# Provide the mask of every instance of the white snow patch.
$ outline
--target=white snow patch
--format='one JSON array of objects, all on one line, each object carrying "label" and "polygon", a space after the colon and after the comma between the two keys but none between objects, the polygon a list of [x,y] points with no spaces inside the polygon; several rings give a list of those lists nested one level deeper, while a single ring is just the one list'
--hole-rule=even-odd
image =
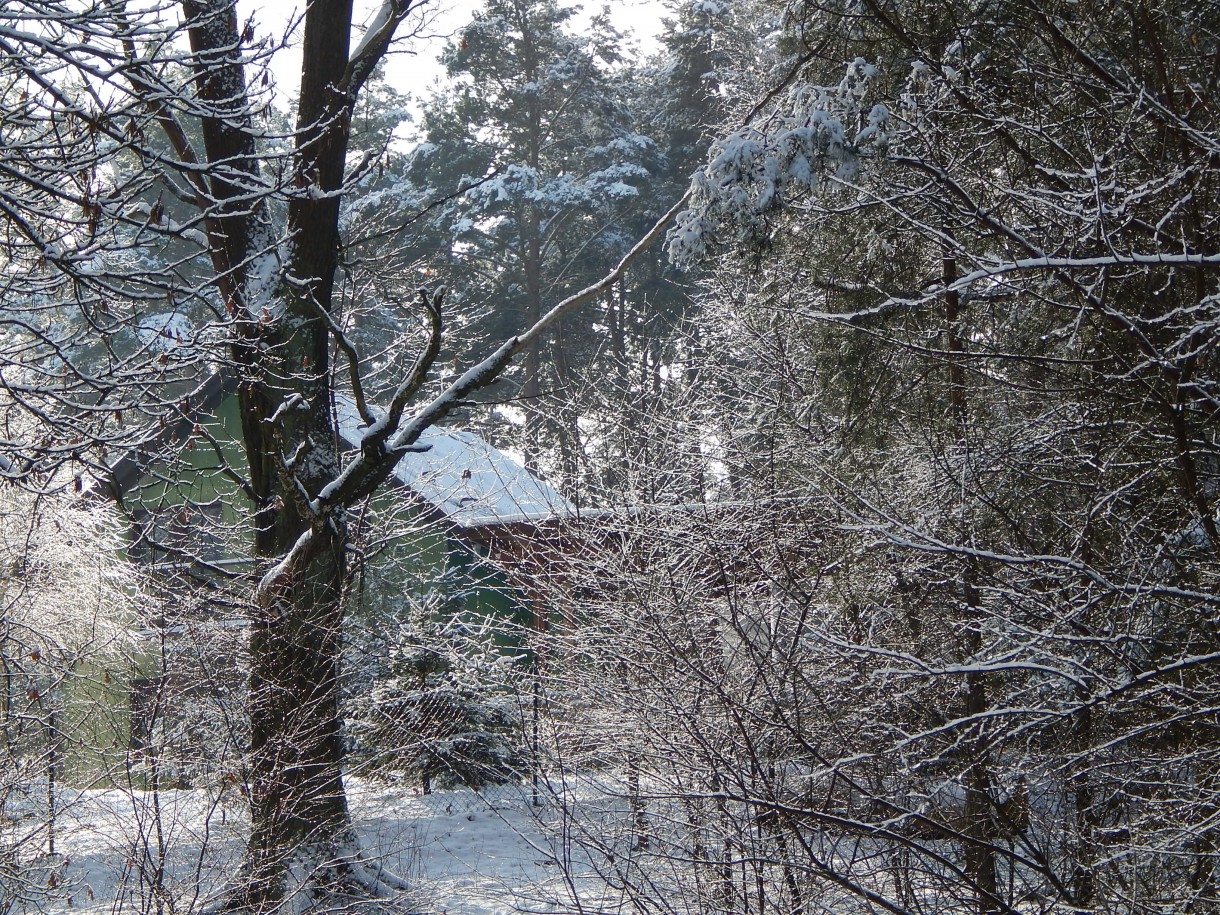
[{"label": "white snow patch", "polygon": [[[523,912],[623,911],[622,903],[574,849],[565,849],[558,811],[544,793],[541,808],[532,805],[528,786],[501,786],[479,793],[463,789],[421,795],[416,789],[345,778],[357,830],[365,853],[416,888],[422,910],[450,915],[516,915]],[[139,911],[152,902],[152,881],[158,860],[152,792],[128,789],[86,790],[64,789],[57,795],[57,855],[53,860],[36,855],[41,837],[30,834],[24,874],[31,882],[17,892],[33,894],[32,909],[57,915],[111,915],[119,911]],[[164,894],[182,910],[202,908],[205,900],[217,899],[240,864],[249,819],[234,785],[219,799],[208,790],[162,790],[157,798],[165,847]],[[30,801],[17,805],[10,796],[3,820],[18,832],[36,832],[46,784],[31,786]],[[558,865],[567,857],[584,875],[569,885]],[[572,889],[582,898],[573,908]]]}]

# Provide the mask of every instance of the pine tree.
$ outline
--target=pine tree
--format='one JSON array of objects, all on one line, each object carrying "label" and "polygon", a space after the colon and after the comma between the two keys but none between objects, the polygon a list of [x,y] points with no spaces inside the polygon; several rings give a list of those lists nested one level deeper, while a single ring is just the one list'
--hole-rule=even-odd
[{"label": "pine tree", "polygon": [[453,582],[440,581],[434,588],[376,623],[386,628],[387,655],[377,663],[369,688],[348,722],[360,755],[367,759],[370,770],[389,777],[406,776],[428,793],[435,787],[463,786],[477,789],[518,779],[527,762],[522,747],[523,727],[520,704],[504,677],[512,660],[495,647],[490,629],[464,612],[462,594],[453,590]]},{"label": "pine tree", "polygon": [[[466,27],[444,57],[453,88],[431,100],[425,118],[426,142],[417,150],[410,176],[437,198],[446,200],[435,216],[454,240],[442,259],[457,264],[458,307],[475,334],[508,334],[537,319],[544,297],[581,288],[607,259],[622,255],[632,238],[624,228],[628,214],[637,209],[659,164],[653,142],[636,131],[628,111],[618,101],[610,68],[617,60],[619,36],[600,22],[589,36],[577,36],[566,28],[573,12],[549,0],[490,0]],[[520,404],[525,413],[524,443],[529,463],[537,463],[545,441],[559,444],[564,481],[571,487],[577,470],[575,416],[570,410],[548,420],[544,402],[549,391],[572,383],[573,366],[592,349],[587,322],[564,321],[548,344],[554,359],[554,372],[543,378],[543,353],[537,347],[527,352],[519,383]]]}]

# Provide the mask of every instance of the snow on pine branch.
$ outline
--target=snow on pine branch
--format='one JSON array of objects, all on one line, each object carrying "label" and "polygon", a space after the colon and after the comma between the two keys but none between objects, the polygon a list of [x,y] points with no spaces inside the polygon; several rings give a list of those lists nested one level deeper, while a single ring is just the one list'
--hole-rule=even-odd
[{"label": "snow on pine branch", "polygon": [[701,258],[720,236],[722,227],[734,229],[737,241],[750,242],[765,234],[767,213],[791,199],[818,194],[830,182],[851,181],[859,174],[861,160],[871,152],[883,152],[890,138],[892,118],[884,104],[866,105],[877,68],[858,57],[848,65],[839,85],[827,88],[797,83],[780,98],[769,118],[759,126],[744,125],[711,146],[708,163],[691,178],[691,207],[681,214],[669,235],[669,253],[674,262],[685,263]]}]

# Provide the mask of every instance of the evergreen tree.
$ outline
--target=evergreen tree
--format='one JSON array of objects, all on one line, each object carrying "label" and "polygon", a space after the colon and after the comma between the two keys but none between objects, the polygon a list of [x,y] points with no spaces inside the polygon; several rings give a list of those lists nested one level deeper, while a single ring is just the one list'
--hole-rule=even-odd
[{"label": "evergreen tree", "polygon": [[704,513],[669,512],[636,527],[631,548],[597,553],[586,577],[602,589],[567,594],[590,627],[576,642],[618,652],[619,668],[587,666],[589,693],[621,729],[609,746],[638,745],[651,804],[691,830],[668,847],[629,855],[614,876],[651,899],[677,860],[693,862],[673,911],[869,909],[1013,913],[1031,905],[1093,912],[1216,909],[1218,877],[1215,608],[1219,572],[1215,327],[1218,246],[1215,112],[1201,92],[1215,83],[1218,22],[1215,4],[1154,3],[1006,5],[865,0],[859,4],[790,4],[782,51],[789,56],[779,87],[749,101],[758,117],[719,140],[692,183],[692,205],[670,238],[678,256],[734,249],[710,267],[703,415],[731,476],[733,499]]},{"label": "evergreen tree", "polygon": [[[416,152],[410,176],[440,202],[434,216],[453,241],[443,256],[457,291],[457,305],[477,337],[509,334],[537,320],[544,298],[580,288],[626,250],[632,237],[627,227],[660,164],[654,143],[636,131],[630,114],[618,99],[611,69],[617,62],[620,37],[599,19],[588,36],[577,36],[567,29],[572,12],[549,0],[489,0],[443,56],[453,87],[431,100],[425,118],[426,141]],[[598,346],[586,322],[564,321],[549,342],[555,370],[544,379],[539,348],[528,351],[518,383],[525,418],[524,443],[529,463],[537,463],[544,441],[559,445],[564,480],[571,490],[577,470],[578,433],[575,413],[565,409],[547,418],[545,396],[572,383],[575,365]]]},{"label": "evergreen tree", "polygon": [[418,782],[425,794],[435,787],[465,786],[475,788],[517,780],[527,762],[522,747],[523,726],[519,701],[503,678],[508,662],[494,646],[489,629],[464,612],[462,595],[453,591],[453,583],[443,581],[422,597],[373,623],[386,627],[381,635],[389,651],[376,664],[369,690],[352,710],[348,725],[359,755],[365,757],[371,770],[385,776],[403,776]]},{"label": "evergreen tree", "polygon": [[[706,336],[694,296],[703,269],[697,265],[674,265],[659,248],[646,254],[605,300],[601,323],[606,343],[586,366],[580,411],[594,431],[587,439],[586,456],[595,472],[594,486],[602,500],[649,504],[698,501],[704,497],[706,466],[698,417],[690,413]],[[682,0],[668,4],[671,16],[664,20],[659,54],[624,73],[619,83],[621,96],[663,152],[646,212],[638,212],[639,230],[683,195],[695,170],[705,159],[713,130],[729,116],[727,89],[740,81],[744,60],[753,68],[769,56],[756,31],[754,11],[745,0]]]}]

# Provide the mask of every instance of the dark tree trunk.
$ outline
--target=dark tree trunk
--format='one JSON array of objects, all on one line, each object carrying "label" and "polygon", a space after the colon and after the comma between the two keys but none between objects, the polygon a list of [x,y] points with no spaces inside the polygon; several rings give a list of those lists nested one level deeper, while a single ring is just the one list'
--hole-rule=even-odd
[{"label": "dark tree trunk", "polygon": [[[243,378],[239,387],[244,443],[255,505],[254,555],[272,569],[260,584],[252,615],[248,708],[251,728],[252,826],[242,883],[225,905],[230,910],[270,911],[296,896],[293,907],[310,906],[324,897],[350,898],[394,889],[362,865],[342,783],[343,751],[339,688],[341,623],[347,532],[342,510],[319,514],[308,500],[339,475],[340,463],[331,413],[330,334],[333,281],[338,259],[340,198],[350,122],[349,47],[352,0],[311,0],[305,21],[303,72],[285,247],[269,225],[249,116],[237,21],[231,0],[184,0],[195,57],[197,92],[210,108],[203,125],[208,189],[214,213],[212,247],[217,283],[236,328],[232,355]],[[265,258],[275,258],[282,277],[267,284]],[[257,289],[246,280],[262,258],[264,277]],[[304,535],[311,538],[308,550],[293,550]]]},{"label": "dark tree trunk", "polygon": [[259,907],[280,899],[293,883],[307,882],[322,863],[352,860],[357,849],[342,782],[343,754],[338,696],[342,543],[335,539],[324,547],[259,609],[250,644],[251,664],[249,708],[251,718],[252,822],[248,867],[251,882],[239,903]]}]

